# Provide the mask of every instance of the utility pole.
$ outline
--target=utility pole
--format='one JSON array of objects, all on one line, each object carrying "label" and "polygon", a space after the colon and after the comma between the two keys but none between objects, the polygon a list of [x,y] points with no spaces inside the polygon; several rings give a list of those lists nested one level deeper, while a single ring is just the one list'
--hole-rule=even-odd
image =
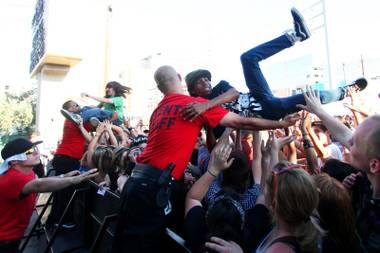
[{"label": "utility pole", "polygon": [[326,54],[327,60],[327,67],[328,71],[329,85],[330,89],[332,89],[332,83],[331,68],[330,55],[329,44],[328,35],[327,22],[326,13],[325,0],[321,0],[323,12],[324,25],[325,39]]},{"label": "utility pole", "polygon": [[363,57],[361,54],[360,58],[361,56],[361,62],[362,74],[363,78],[365,75],[364,68],[364,64]]},{"label": "utility pole", "polygon": [[329,41],[327,24],[327,20],[326,9],[325,0],[320,0],[311,5],[304,10],[306,10],[310,12],[313,12],[314,8],[318,9],[321,8],[321,10],[316,14],[312,13],[313,17],[309,18],[310,21],[315,21],[321,17],[322,15],[323,20],[322,24],[319,25],[310,29],[313,32],[322,28],[324,29],[325,44],[326,52],[326,61],[328,76],[329,87],[331,90],[332,86],[332,82],[331,65],[330,56]]},{"label": "utility pole", "polygon": [[343,73],[344,83],[346,84],[347,83],[346,78],[345,65],[345,63],[342,63],[342,67]]},{"label": "utility pole", "polygon": [[109,42],[110,28],[110,24],[112,16],[112,11],[111,0],[107,0],[106,26],[105,29],[105,43],[104,62],[104,80],[102,90],[106,84],[109,80]]}]

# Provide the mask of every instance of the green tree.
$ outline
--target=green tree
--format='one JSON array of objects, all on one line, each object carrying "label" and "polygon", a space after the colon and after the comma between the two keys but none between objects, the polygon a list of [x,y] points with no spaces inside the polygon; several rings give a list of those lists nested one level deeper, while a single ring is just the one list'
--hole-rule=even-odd
[{"label": "green tree", "polygon": [[0,98],[0,131],[2,138],[3,142],[7,140],[9,136],[13,135],[26,136],[30,134],[32,130],[35,123],[36,94],[36,89],[32,89],[18,94],[13,94],[6,91],[4,97]]}]

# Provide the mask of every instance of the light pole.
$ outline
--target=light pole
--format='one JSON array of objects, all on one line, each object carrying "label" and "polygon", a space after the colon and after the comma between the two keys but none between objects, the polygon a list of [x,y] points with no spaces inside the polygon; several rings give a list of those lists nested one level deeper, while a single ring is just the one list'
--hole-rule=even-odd
[{"label": "light pole", "polygon": [[104,62],[104,80],[103,85],[105,86],[108,81],[109,69],[109,43],[110,27],[110,23],[112,15],[112,13],[111,0],[108,0],[107,3],[106,25],[105,30],[105,43]]},{"label": "light pole", "polygon": [[325,0],[321,0],[317,2],[316,2],[305,9],[311,12],[312,12],[314,8],[319,6],[322,10],[321,9],[320,13],[315,14],[308,20],[313,21],[320,17],[321,16],[323,17],[323,21],[321,25],[318,26],[311,29],[313,32],[322,28],[324,28],[325,45],[326,53],[326,61],[328,76],[329,87],[331,90],[332,86],[332,82],[331,65],[330,51],[329,46],[329,42],[328,31],[327,22],[326,7]]}]

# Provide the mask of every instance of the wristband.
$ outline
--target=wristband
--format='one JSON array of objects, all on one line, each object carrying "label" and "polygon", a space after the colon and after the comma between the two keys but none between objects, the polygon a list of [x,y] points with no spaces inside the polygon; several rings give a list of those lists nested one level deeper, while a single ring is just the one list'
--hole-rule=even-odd
[{"label": "wristband", "polygon": [[218,176],[214,174],[208,169],[207,168],[207,172],[212,176],[215,178]]},{"label": "wristband", "polygon": [[303,140],[303,145],[304,149],[313,148],[314,147],[311,142],[310,140],[306,139]]}]

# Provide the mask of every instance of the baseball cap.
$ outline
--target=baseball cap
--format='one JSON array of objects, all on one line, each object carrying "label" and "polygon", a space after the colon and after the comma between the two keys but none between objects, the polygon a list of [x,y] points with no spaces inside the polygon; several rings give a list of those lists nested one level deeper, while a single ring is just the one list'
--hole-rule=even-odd
[{"label": "baseball cap", "polygon": [[23,153],[35,146],[41,143],[42,143],[42,141],[32,142],[26,139],[22,138],[18,138],[8,142],[4,147],[1,152],[1,155],[4,160],[15,155]]},{"label": "baseball cap", "polygon": [[188,90],[191,90],[193,86],[199,78],[203,77],[207,77],[211,82],[211,73],[207,70],[203,69],[199,69],[191,72],[186,75],[185,80],[187,87]]}]

